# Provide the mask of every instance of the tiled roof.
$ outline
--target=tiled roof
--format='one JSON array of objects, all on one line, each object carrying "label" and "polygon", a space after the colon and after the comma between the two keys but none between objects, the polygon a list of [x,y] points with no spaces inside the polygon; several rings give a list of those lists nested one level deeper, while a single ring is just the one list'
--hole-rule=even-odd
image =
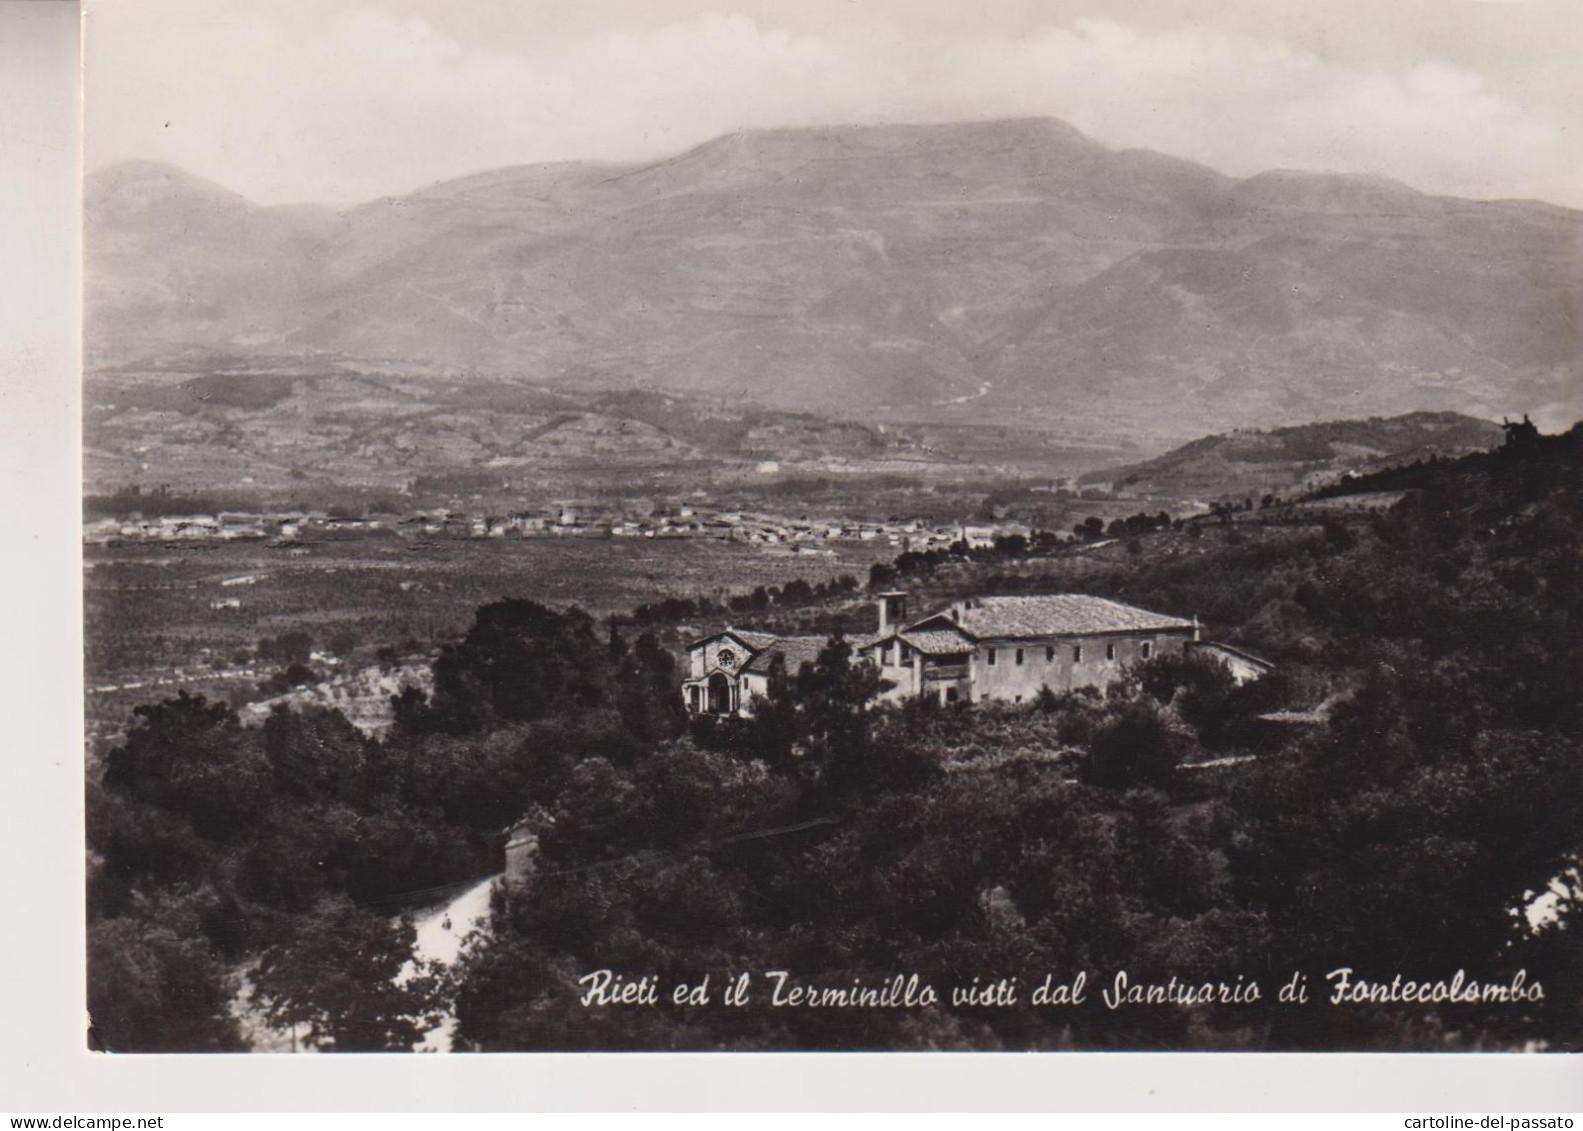
[{"label": "tiled roof", "polygon": [[1269,661],[1228,644],[1214,641],[1198,641],[1190,646],[1196,651],[1222,652],[1267,670],[1273,670],[1275,665]]},{"label": "tiled roof", "polygon": [[[749,672],[763,673],[768,671],[774,656],[778,654],[785,657],[786,670],[788,674],[795,675],[804,663],[814,663],[830,639],[825,636],[795,636],[774,638],[764,651],[759,652],[742,670]],[[876,637],[860,635],[846,638],[854,653],[873,642]]]},{"label": "tiled roof", "polygon": [[1088,595],[1065,594],[1061,595],[979,597],[968,599],[952,607],[961,609],[958,623],[969,634],[977,639],[1026,638],[1194,628],[1194,621],[1163,615],[1114,601]]},{"label": "tiled roof", "polygon": [[767,673],[775,656],[784,656],[787,675],[796,675],[804,662],[813,663],[827,642],[827,638],[814,636],[775,638],[765,649],[757,654],[742,669],[747,672]]},{"label": "tiled roof", "polygon": [[686,646],[690,650],[695,649],[727,635],[733,637],[753,652],[759,652],[773,644],[779,638],[774,634],[729,628],[692,641]]},{"label": "tiled roof", "polygon": [[733,628],[729,628],[725,631],[757,652],[770,647],[780,638],[771,633],[740,630]]},{"label": "tiled roof", "polygon": [[898,634],[901,639],[913,648],[926,655],[944,655],[955,654],[971,651],[972,642],[958,632],[945,629],[925,629],[916,631],[904,630]]}]

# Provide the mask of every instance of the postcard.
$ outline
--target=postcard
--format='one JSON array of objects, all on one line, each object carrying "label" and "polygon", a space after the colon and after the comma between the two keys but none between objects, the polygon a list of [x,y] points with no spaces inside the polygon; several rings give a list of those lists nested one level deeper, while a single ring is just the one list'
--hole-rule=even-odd
[{"label": "postcard", "polygon": [[82,374],[87,1049],[139,1053],[918,1052],[1562,1053],[1583,1048],[1583,954],[1576,945],[1583,850],[1583,130],[1576,13],[1560,0],[1235,5],[1219,0],[503,3],[490,0],[107,0],[85,6]]}]

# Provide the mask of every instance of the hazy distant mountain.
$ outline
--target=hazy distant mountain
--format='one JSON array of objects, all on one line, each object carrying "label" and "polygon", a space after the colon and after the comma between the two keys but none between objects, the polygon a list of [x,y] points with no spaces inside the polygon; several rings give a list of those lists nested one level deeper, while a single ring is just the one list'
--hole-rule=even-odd
[{"label": "hazy distant mountain", "polygon": [[1583,214],[1535,202],[1474,202],[1435,197],[1380,179],[1272,172],[1241,181],[1150,151],[1112,151],[1053,119],[956,125],[788,129],[728,135],[653,166],[554,165],[501,170],[338,211],[313,207],[265,208],[172,168],[138,162],[97,171],[87,184],[89,363],[100,367],[245,367],[249,358],[340,358],[391,368],[491,374],[584,389],[651,387],[838,414],[1041,423],[1068,432],[1178,439],[1232,426],[1433,409],[1479,413],[1578,407],[1583,374]]},{"label": "hazy distant mountain", "polygon": [[1418,413],[1382,419],[1340,420],[1268,430],[1242,430],[1203,437],[1145,462],[1089,473],[1081,483],[1109,482],[1119,489],[1145,495],[1213,500],[1231,496],[1252,496],[1335,479],[1349,472],[1361,473],[1432,457],[1454,457],[1499,446],[1503,433],[1499,424],[1451,413]]},{"label": "hazy distant mountain", "polygon": [[[84,468],[88,492],[107,495],[127,486],[163,486],[188,495],[219,491],[281,500],[300,489],[343,488],[396,492],[413,488],[421,499],[444,499],[476,493],[497,501],[616,492],[671,495],[703,488],[733,489],[832,477],[861,484],[880,476],[953,482],[997,468],[1058,475],[1106,453],[1053,446],[1044,433],[1014,434],[1012,429],[899,429],[639,390],[574,393],[485,378],[461,381],[330,371],[310,375],[258,371],[149,380],[147,375],[94,373],[85,381]],[[975,444],[977,431],[994,432],[988,454]]]}]

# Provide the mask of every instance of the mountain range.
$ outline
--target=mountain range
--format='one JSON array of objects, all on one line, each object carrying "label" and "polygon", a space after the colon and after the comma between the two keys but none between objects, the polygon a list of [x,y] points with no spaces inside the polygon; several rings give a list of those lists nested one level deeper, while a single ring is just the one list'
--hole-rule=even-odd
[{"label": "mountain range", "polygon": [[1533,201],[1473,201],[1429,195],[1381,178],[1275,171],[1240,180],[1154,151],[1111,149],[1051,118],[927,126],[818,127],[733,133],[653,165],[571,163],[502,169],[351,207],[263,206],[169,166],[137,161],[95,171],[86,182],[86,352],[90,369],[161,381],[201,373],[381,372],[411,379],[512,381],[587,394],[642,389],[863,420],[1017,423],[1067,436],[1161,447],[1212,431],[1429,410],[1488,416],[1523,410],[1569,420],[1583,411],[1583,213]]}]

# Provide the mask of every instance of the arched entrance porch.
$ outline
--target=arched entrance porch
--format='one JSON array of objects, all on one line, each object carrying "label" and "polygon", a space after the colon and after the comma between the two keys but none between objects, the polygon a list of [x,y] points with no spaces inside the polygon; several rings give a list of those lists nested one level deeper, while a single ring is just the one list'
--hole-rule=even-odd
[{"label": "arched entrance porch", "polygon": [[707,706],[708,714],[727,715],[735,711],[733,691],[730,680],[721,672],[716,672],[708,679]]}]

